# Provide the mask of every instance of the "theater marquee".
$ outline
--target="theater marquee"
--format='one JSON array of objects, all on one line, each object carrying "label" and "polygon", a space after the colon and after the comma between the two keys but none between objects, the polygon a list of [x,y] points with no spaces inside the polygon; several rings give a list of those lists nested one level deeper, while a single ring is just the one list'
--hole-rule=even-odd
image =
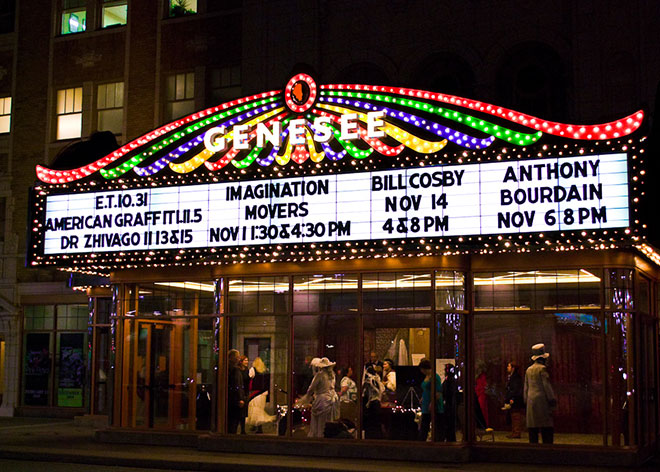
[{"label": "theater marquee", "polygon": [[370,172],[131,190],[56,195],[46,198],[45,237],[44,254],[59,254],[321,242],[539,232],[627,227],[629,223],[626,154],[612,154],[514,162],[457,165]]},{"label": "theater marquee", "polygon": [[32,194],[28,264],[88,268],[105,273],[110,269],[148,265],[325,260],[359,257],[452,254],[459,252],[607,247],[629,240],[640,230],[635,206],[643,192],[643,138],[632,137],[644,118],[641,111],[607,123],[584,125],[557,123],[487,103],[434,92],[395,87],[349,84],[318,85],[308,74],[296,74],[283,88],[221,104],[168,123],[81,167],[68,169],[36,168],[39,183]]}]

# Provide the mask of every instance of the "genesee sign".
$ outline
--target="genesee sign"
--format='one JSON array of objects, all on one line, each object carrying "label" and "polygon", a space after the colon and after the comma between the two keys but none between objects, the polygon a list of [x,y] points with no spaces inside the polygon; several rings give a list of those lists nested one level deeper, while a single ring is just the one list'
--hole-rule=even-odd
[{"label": "genesee sign", "polygon": [[426,167],[356,173],[142,189],[51,195],[46,200],[44,251],[45,255],[97,253],[122,251],[242,246],[277,244],[523,233],[627,227],[629,222],[627,155],[614,154]]}]

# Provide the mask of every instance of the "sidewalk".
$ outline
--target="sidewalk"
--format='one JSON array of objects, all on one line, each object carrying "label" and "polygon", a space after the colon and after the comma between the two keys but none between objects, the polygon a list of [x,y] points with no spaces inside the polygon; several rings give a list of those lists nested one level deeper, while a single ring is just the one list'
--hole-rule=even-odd
[{"label": "sidewalk", "polygon": [[[457,471],[476,471],[491,472],[502,471],[557,472],[602,470],[602,468],[582,467],[539,466],[535,465],[480,463],[459,464],[413,463],[356,459],[341,459],[253,454],[240,454],[205,452],[192,448],[98,443],[94,440],[94,427],[76,425],[72,420],[30,418],[0,418],[0,458],[6,459],[85,464],[194,471],[223,471],[260,472],[283,471],[306,472],[350,472]],[[645,472],[658,471],[658,463],[634,470]],[[613,471],[631,469],[607,469]]]}]

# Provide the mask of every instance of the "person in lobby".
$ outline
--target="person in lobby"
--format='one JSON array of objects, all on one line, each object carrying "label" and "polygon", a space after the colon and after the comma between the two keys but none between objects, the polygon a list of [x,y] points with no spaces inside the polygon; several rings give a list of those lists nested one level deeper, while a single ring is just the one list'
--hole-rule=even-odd
[{"label": "person in lobby", "polygon": [[267,399],[270,389],[270,374],[264,362],[258,355],[254,360],[248,374],[250,379],[249,396],[249,400],[247,412],[247,425],[255,430],[258,434],[263,432],[263,425],[276,422],[276,415],[271,415],[266,412],[266,407]]},{"label": "person in lobby", "polygon": [[513,439],[521,438],[523,426],[523,415],[525,406],[523,398],[523,383],[521,375],[519,374],[517,364],[510,361],[507,365],[507,382],[505,390],[505,403],[502,409],[510,418],[512,429],[511,433],[506,438]]},{"label": "person in lobby", "polygon": [[228,385],[227,383],[228,393],[227,413],[228,431],[229,434],[236,434],[241,420],[244,408],[246,404],[246,397],[243,382],[243,378],[240,370],[238,366],[240,355],[239,351],[235,349],[231,349],[228,353]]},{"label": "person in lobby", "polygon": [[362,387],[363,421],[363,427],[365,439],[379,439],[383,438],[383,431],[381,417],[381,401],[385,388],[379,376],[372,365],[365,369],[363,376]]},{"label": "person in lobby", "polygon": [[[422,403],[421,407],[422,413],[418,439],[421,441],[426,441],[431,427],[431,395],[432,365],[429,359],[424,358],[419,362],[418,366],[424,377],[422,384]],[[440,441],[445,441],[444,404],[442,392],[442,384],[440,376],[436,373],[435,376],[435,422],[434,426],[435,434],[435,440]]]},{"label": "person in lobby", "polygon": [[537,444],[540,431],[544,444],[552,444],[554,435],[553,412],[557,402],[554,392],[552,388],[546,366],[546,362],[549,355],[545,350],[545,344],[540,343],[533,346],[531,359],[533,363],[527,370],[525,375],[523,397],[527,407],[526,419],[530,443]]},{"label": "person in lobby", "polygon": [[[244,394],[247,402],[249,397],[250,379],[248,368],[249,364],[249,360],[247,356],[243,355],[239,357],[238,365],[242,378]],[[241,408],[241,415],[239,423],[240,434],[246,434],[245,425],[248,409],[247,403]]]},{"label": "person in lobby", "polygon": [[305,395],[298,400],[297,405],[303,405],[311,403],[311,418],[308,436],[320,438],[324,437],[325,426],[327,422],[335,421],[339,416],[339,399],[335,389],[335,375],[333,367],[336,363],[330,361],[327,357],[323,357],[314,367],[315,373],[312,381]]},{"label": "person in lobby", "polygon": [[442,384],[442,390],[444,405],[445,441],[449,442],[456,442],[456,424],[458,400],[458,391],[455,378],[455,366],[447,362],[445,365],[445,378]]},{"label": "person in lobby", "polygon": [[394,367],[394,361],[391,359],[385,359],[383,362],[383,369],[382,380],[385,387],[386,391],[392,393],[396,392],[396,373]]},{"label": "person in lobby", "polygon": [[372,367],[375,372],[382,380],[383,372],[383,362],[379,358],[379,357],[375,351],[371,351],[369,356],[369,360],[365,364],[365,370]]},{"label": "person in lobby", "polygon": [[[482,361],[478,361],[476,370],[477,374],[475,381],[475,392],[481,417],[483,420],[483,425],[484,429],[489,427],[490,425],[488,409],[488,400],[486,392],[487,391],[488,383],[486,373],[487,368],[485,363]],[[477,417],[479,417],[479,413],[477,413]]]}]

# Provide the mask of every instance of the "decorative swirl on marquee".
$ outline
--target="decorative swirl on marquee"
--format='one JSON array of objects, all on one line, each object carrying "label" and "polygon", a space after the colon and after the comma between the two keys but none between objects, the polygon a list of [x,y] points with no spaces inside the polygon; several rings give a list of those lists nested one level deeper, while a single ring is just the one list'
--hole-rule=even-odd
[{"label": "decorative swirl on marquee", "polygon": [[[291,78],[284,89],[249,96],[198,112],[164,125],[132,141],[97,161],[75,169],[58,170],[36,165],[37,178],[46,183],[57,184],[80,180],[98,172],[105,179],[116,179],[131,171],[142,177],[148,177],[169,168],[172,172],[184,174],[198,170],[203,164],[209,172],[217,172],[230,164],[240,170],[255,164],[266,167],[276,163],[281,166],[294,162],[301,165],[308,159],[317,164],[324,159],[337,161],[349,156],[354,159],[363,159],[376,153],[385,158],[399,155],[406,149],[421,154],[435,154],[450,143],[465,149],[480,149],[488,147],[497,140],[520,146],[533,144],[546,134],[577,140],[605,140],[629,135],[639,128],[644,115],[642,110],[613,122],[594,125],[576,125],[557,123],[494,105],[451,95],[407,88],[351,84],[317,85],[310,75],[299,74]],[[236,149],[231,145],[232,125],[248,125],[248,142],[255,141],[257,124],[263,124],[270,128],[275,121],[282,124],[282,145],[274,146],[266,142],[263,147],[254,146],[248,150]],[[215,152],[205,148],[204,139],[207,130],[223,126],[228,130],[224,136],[228,144],[222,151]],[[348,113],[356,114],[358,139],[351,141],[342,139],[340,131],[340,117]],[[367,112],[382,111],[384,125],[379,128],[386,134],[381,139],[367,136]],[[315,142],[313,122],[316,117],[326,117],[332,136],[328,142]],[[290,143],[289,123],[294,119],[306,119],[302,145]]]}]

